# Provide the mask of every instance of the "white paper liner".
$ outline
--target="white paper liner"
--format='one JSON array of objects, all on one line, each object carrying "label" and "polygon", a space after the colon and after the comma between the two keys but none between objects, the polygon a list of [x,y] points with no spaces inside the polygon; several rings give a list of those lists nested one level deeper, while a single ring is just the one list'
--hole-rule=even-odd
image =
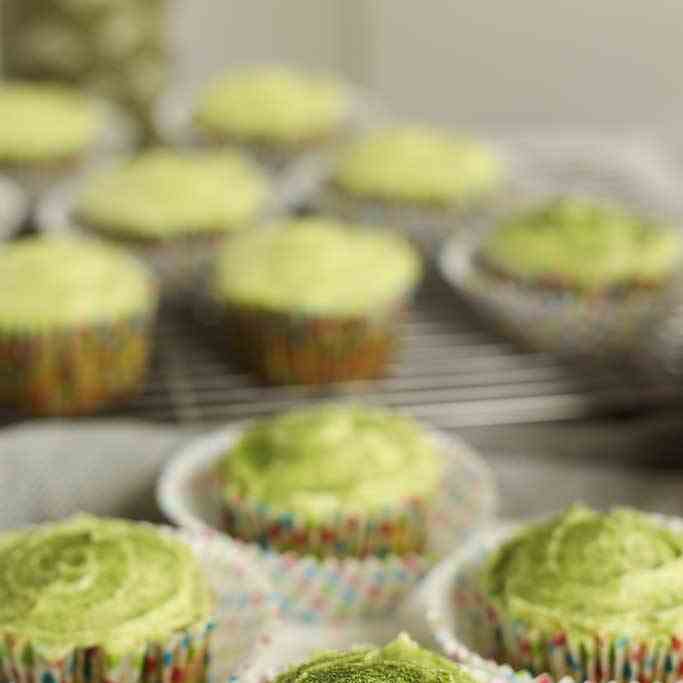
[{"label": "white paper liner", "polygon": [[[551,645],[554,671],[534,675],[526,670],[514,670],[511,666],[497,662],[494,658],[500,641],[519,643],[520,624],[500,624],[488,610],[478,591],[477,574],[485,559],[503,542],[519,529],[519,525],[493,526],[472,537],[465,547],[448,557],[432,570],[423,587],[427,619],[432,635],[446,656],[473,669],[486,672],[498,681],[513,683],[575,683],[582,680],[581,671],[585,669],[592,680],[624,683],[628,678],[610,676],[610,673],[630,671],[632,678],[667,683],[683,680],[683,667],[678,668],[683,660],[674,655],[677,661],[668,673],[660,677],[653,676],[657,667],[664,667],[667,653],[658,652],[652,657],[640,644],[628,645],[628,639],[615,639],[605,644],[599,659],[601,671],[596,672],[597,660],[586,660],[587,654],[581,649],[559,640]],[[652,515],[656,520],[679,532],[683,531],[683,519]]]},{"label": "white paper liner", "polygon": [[9,239],[15,236],[28,216],[28,198],[17,183],[6,177],[0,175],[0,241]]},{"label": "white paper liner", "polygon": [[238,668],[245,665],[256,647],[270,639],[276,612],[270,596],[270,586],[265,576],[252,566],[249,556],[236,547],[212,535],[154,526],[157,530],[181,539],[193,549],[216,596],[215,613],[210,619],[178,631],[162,643],[144,644],[124,656],[114,658],[97,653],[91,648],[80,648],[58,661],[46,661],[32,643],[15,640],[0,641],[0,678],[15,683],[87,683],[99,676],[108,683],[135,683],[142,680],[143,672],[162,683],[174,683],[183,679],[188,673],[188,665],[208,666],[209,680],[219,683],[227,683]]},{"label": "white paper liner", "polygon": [[489,272],[476,262],[476,256],[484,231],[468,238],[454,238],[445,245],[438,259],[441,275],[474,309],[506,334],[535,350],[551,352],[573,360],[594,361],[615,366],[633,364],[643,348],[648,346],[657,330],[674,310],[675,304],[683,295],[679,277],[657,290],[637,290],[600,299],[592,299],[567,292],[518,284]]},{"label": "white paper liner", "polygon": [[[494,518],[496,503],[495,489],[490,471],[477,454],[457,438],[434,432],[434,436],[444,455],[445,473],[442,493],[435,505],[430,525],[428,553],[424,555],[390,556],[384,559],[330,558],[321,560],[315,557],[264,551],[258,546],[231,539],[237,546],[247,546],[270,575],[279,605],[284,613],[309,622],[330,619],[335,620],[361,616],[377,616],[391,612],[437,560]],[[165,469],[157,489],[158,503],[167,517],[180,525],[195,529],[222,529],[223,502],[216,493],[214,465],[237,440],[247,424],[240,424],[203,437],[183,448]]]}]

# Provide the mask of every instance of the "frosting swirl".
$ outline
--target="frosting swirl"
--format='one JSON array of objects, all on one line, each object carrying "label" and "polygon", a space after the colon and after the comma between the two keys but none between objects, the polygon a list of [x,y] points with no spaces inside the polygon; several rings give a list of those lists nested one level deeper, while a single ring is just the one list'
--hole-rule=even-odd
[{"label": "frosting swirl", "polygon": [[65,521],[0,535],[0,633],[27,639],[47,657],[62,657],[76,647],[100,646],[112,655],[123,654],[140,643],[163,641],[177,631],[207,619],[212,609],[212,596],[190,547],[150,526],[118,520],[78,516]]},{"label": "frosting swirl", "polygon": [[550,521],[529,527],[501,546],[489,560],[481,577],[483,590],[506,617],[518,620],[549,636],[561,631],[575,637],[618,636],[646,638],[683,633],[683,534],[670,530],[643,513],[628,509],[617,509],[604,514],[578,505]]},{"label": "frosting swirl", "polygon": [[420,427],[410,419],[384,410],[327,404],[313,408],[293,411],[260,422],[247,431],[220,464],[220,471],[226,483],[226,495],[240,494],[266,502],[280,510],[300,514],[315,521],[339,513],[370,512],[400,503],[407,499],[433,495],[440,476],[440,462],[433,443]]},{"label": "frosting swirl", "polygon": [[474,683],[475,679],[463,668],[436,654],[421,648],[406,635],[402,633],[396,640],[382,648],[363,647],[344,652],[330,652],[324,653],[299,666],[293,668],[277,677],[275,683],[337,683],[341,681],[345,683]]}]

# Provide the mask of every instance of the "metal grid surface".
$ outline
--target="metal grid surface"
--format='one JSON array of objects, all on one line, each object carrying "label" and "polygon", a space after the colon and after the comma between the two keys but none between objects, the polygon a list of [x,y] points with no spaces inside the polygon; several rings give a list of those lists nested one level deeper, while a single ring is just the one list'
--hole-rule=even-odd
[{"label": "metal grid surface", "polygon": [[547,354],[526,352],[489,331],[455,297],[452,291],[433,274],[420,292],[412,315],[404,324],[402,350],[384,380],[342,384],[320,392],[304,387],[277,387],[258,385],[253,378],[232,364],[215,329],[200,327],[178,311],[165,310],[160,321],[154,367],[144,392],[115,415],[186,424],[227,421],[266,414],[323,397],[345,397],[400,408],[445,429],[463,426],[576,419],[641,410],[681,399],[681,394],[673,384],[649,384],[632,380],[624,387],[624,377],[605,371],[587,373],[566,366]]}]

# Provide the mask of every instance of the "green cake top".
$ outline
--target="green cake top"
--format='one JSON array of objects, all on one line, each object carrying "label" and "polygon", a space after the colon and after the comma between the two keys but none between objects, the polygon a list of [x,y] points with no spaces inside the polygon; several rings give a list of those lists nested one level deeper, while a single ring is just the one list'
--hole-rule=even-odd
[{"label": "green cake top", "polygon": [[608,637],[624,636],[646,640],[653,637],[683,634],[683,534],[670,530],[646,514],[630,509],[617,509],[604,514],[578,505],[551,520],[530,526],[518,533],[500,547],[487,562],[481,577],[483,588],[506,617],[518,620],[547,635],[563,632],[575,637],[592,639],[596,634]]},{"label": "green cake top", "polygon": [[63,657],[76,647],[103,647],[108,654],[121,655],[147,642],[164,641],[177,631],[209,619],[212,608],[212,596],[191,549],[177,539],[150,526],[112,519],[102,519],[81,515],[61,522],[0,534],[0,634],[29,642],[50,660]]},{"label": "green cake top", "polygon": [[343,125],[349,114],[351,104],[345,88],[333,78],[303,73],[284,67],[253,67],[230,71],[206,88],[200,97],[195,114],[196,124],[207,132],[249,142],[259,142],[286,146],[304,143],[334,134]]},{"label": "green cake top", "polygon": [[676,231],[632,214],[619,207],[595,203],[588,200],[561,198],[505,219],[482,244],[480,254],[485,263],[507,277],[533,285],[557,286],[584,291],[601,291],[617,287],[658,284],[670,277],[681,260],[681,239]]},{"label": "green cake top", "polygon": [[264,176],[236,153],[227,151],[185,152],[157,149],[145,153],[93,178],[86,186],[77,201],[76,212],[80,219],[90,225],[140,238],[155,239],[173,238],[190,233],[217,233],[241,229],[258,219],[268,200],[268,183]]},{"label": "green cake top", "polygon": [[238,305],[273,311],[294,312],[311,315],[345,316],[362,314],[395,305],[411,293],[421,277],[422,269],[420,257],[408,242],[391,232],[379,229],[348,225],[324,218],[287,221],[239,235],[227,243],[219,256],[215,279],[215,289],[217,297]]},{"label": "green cake top", "polygon": [[131,257],[124,252],[85,240],[49,239],[32,238],[0,247],[0,328],[4,331],[40,331],[46,328],[56,328],[106,323],[150,312],[156,304],[153,284],[146,270]]},{"label": "green cake top", "polygon": [[348,147],[340,156],[333,174],[333,181],[340,189],[352,195],[389,202],[412,203],[445,207],[470,203],[497,189],[502,180],[502,163],[488,148],[473,140],[453,137],[446,132],[414,126],[378,130]]},{"label": "green cake top", "polygon": [[440,458],[430,436],[412,419],[384,410],[366,407],[325,404],[312,408],[296,410],[257,422],[247,430],[220,463],[219,470],[228,496],[239,495],[266,502],[277,510],[301,515],[312,520],[324,519],[341,512],[366,514],[404,503],[408,499],[434,496],[440,477]]},{"label": "green cake top", "polygon": [[405,634],[401,634],[398,638],[383,648],[361,647],[343,652],[324,652],[304,663],[290,669],[276,678],[274,683],[475,683],[476,679],[464,668],[428,650],[421,648]]},{"label": "green cake top", "polygon": [[99,114],[93,104],[83,95],[76,91],[61,86],[44,84],[27,84],[15,82],[4,82],[0,87],[0,163],[15,165],[60,163],[82,153],[94,142],[99,132],[101,123]]}]

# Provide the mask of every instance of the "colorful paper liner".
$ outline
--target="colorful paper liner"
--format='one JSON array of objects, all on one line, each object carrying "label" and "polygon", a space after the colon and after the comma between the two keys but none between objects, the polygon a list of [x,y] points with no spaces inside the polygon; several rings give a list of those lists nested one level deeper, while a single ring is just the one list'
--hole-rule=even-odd
[{"label": "colorful paper liner", "polygon": [[433,256],[444,241],[449,237],[461,231],[477,230],[479,224],[484,223],[492,211],[499,210],[507,202],[512,201],[507,195],[507,189],[470,203],[448,207],[428,206],[406,203],[393,203],[367,198],[352,196],[328,181],[322,187],[315,205],[324,213],[339,217],[350,222],[394,228],[400,231],[424,253],[429,256]]},{"label": "colorful paper liner", "polygon": [[[275,591],[275,599],[283,614],[310,623],[325,621],[343,621],[351,618],[383,616],[392,613],[438,559],[468,540],[470,536],[493,519],[496,507],[496,493],[492,475],[480,457],[456,437],[434,432],[437,445],[444,454],[444,475],[441,486],[430,507],[427,545],[423,553],[362,558],[348,557],[318,557],[313,555],[263,549],[258,543],[248,543],[223,535],[237,546],[248,549],[270,577]],[[164,471],[158,487],[158,502],[167,517],[184,526],[220,534],[223,501],[217,493],[216,465],[240,436],[246,424],[208,435],[187,446]]]},{"label": "colorful paper liner", "polygon": [[86,414],[129,398],[142,388],[150,357],[155,308],[148,313],[110,323],[34,333],[12,332],[0,333],[0,402],[27,414],[60,416]]},{"label": "colorful paper liner", "polygon": [[285,553],[311,554],[318,557],[385,557],[392,554],[401,555],[423,552],[427,544],[428,522],[428,504],[426,500],[414,499],[389,507],[370,516],[358,514],[340,514],[322,524],[314,523],[298,515],[275,509],[262,501],[231,495],[224,498],[225,514],[225,529],[231,536]]},{"label": "colorful paper liner", "polygon": [[641,289],[602,298],[590,298],[573,293],[519,284],[492,273],[477,262],[478,239],[453,239],[444,249],[438,260],[442,275],[477,312],[487,318],[504,333],[531,349],[552,352],[573,360],[594,361],[615,365],[631,364],[641,350],[646,347],[659,325],[663,323],[681,297],[681,284],[678,279],[658,289]]},{"label": "colorful paper liner", "polygon": [[[506,619],[481,592],[478,583],[478,574],[484,561],[514,529],[499,529],[474,537],[466,548],[439,566],[427,582],[428,619],[434,636],[441,648],[449,657],[473,668],[486,670],[504,680],[543,683],[558,681],[628,683],[633,680],[642,683],[672,683],[683,679],[683,640],[672,634],[670,639],[656,641],[636,642],[627,637],[606,638],[597,635],[592,639],[573,640],[569,634],[562,632],[550,634],[538,633],[519,621]],[[678,531],[683,531],[683,519],[655,517],[658,521]]]},{"label": "colorful paper liner", "polygon": [[385,374],[388,365],[398,348],[400,324],[408,304],[406,299],[376,314],[347,317],[329,318],[270,312],[228,305],[222,307],[226,340],[246,366],[269,383],[319,385],[339,382],[379,378]]}]

